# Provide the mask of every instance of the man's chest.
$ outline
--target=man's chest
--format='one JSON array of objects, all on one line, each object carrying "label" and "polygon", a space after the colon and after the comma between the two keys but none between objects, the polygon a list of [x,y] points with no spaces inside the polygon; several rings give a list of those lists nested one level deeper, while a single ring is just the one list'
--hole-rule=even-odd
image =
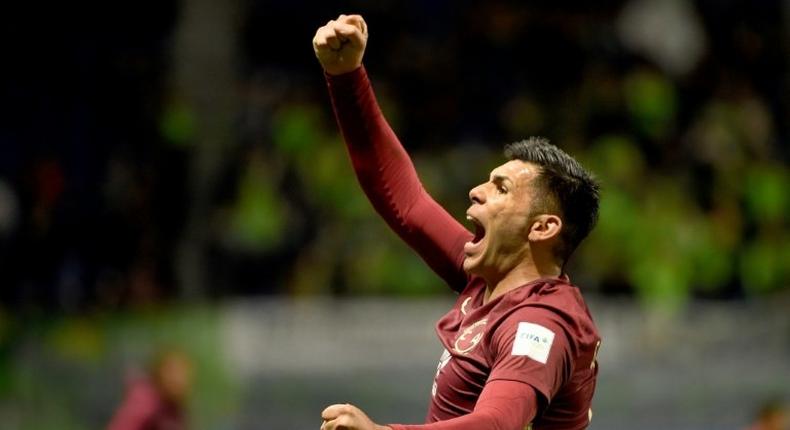
[{"label": "man's chest", "polygon": [[471,412],[489,376],[491,368],[488,332],[490,327],[488,318],[484,315],[470,315],[462,313],[459,307],[454,315],[448,315],[443,324],[439,325],[437,333],[445,349],[438,362],[432,388],[432,405],[428,420],[441,420]]}]

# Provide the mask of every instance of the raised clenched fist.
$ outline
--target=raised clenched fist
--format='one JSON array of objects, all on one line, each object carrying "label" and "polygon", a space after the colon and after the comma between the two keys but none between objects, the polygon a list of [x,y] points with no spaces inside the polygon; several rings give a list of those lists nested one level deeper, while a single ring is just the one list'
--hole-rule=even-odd
[{"label": "raised clenched fist", "polygon": [[367,26],[361,15],[341,15],[335,20],[331,20],[325,25],[318,29],[313,39],[313,45],[316,56],[324,69],[328,74],[337,75],[352,71],[361,66],[362,59],[368,38]]}]

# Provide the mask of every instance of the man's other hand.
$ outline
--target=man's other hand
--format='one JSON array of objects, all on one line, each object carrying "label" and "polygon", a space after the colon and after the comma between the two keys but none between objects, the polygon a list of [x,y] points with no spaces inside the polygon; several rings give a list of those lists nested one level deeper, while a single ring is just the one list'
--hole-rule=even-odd
[{"label": "man's other hand", "polygon": [[313,39],[313,45],[315,54],[325,71],[331,75],[337,75],[353,71],[361,66],[362,60],[368,37],[367,25],[360,15],[341,15],[335,20],[331,20],[325,25],[318,29]]},{"label": "man's other hand", "polygon": [[323,421],[320,430],[391,430],[391,427],[377,425],[363,412],[358,408],[349,404],[337,404],[327,407],[321,414]]}]

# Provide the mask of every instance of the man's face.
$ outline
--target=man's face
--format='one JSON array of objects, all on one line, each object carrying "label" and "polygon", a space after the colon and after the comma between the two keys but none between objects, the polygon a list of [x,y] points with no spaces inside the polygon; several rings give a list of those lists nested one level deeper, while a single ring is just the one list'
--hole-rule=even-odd
[{"label": "man's face", "polygon": [[492,171],[488,182],[479,185],[470,191],[471,205],[467,212],[467,219],[475,225],[475,238],[464,246],[465,257],[463,268],[467,273],[481,276],[488,280],[499,279],[528,257],[530,252],[528,237],[531,223],[531,208],[535,191],[532,181],[538,176],[540,171],[537,165],[519,160],[511,160],[499,166]]}]

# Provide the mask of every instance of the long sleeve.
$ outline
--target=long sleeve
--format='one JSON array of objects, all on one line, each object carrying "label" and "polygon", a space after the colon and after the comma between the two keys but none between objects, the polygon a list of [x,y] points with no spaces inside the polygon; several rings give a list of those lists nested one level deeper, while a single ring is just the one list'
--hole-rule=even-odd
[{"label": "long sleeve", "polygon": [[474,236],[440,206],[423,188],[411,160],[380,111],[371,85],[364,68],[343,75],[333,76],[327,75],[327,82],[336,118],[348,149],[354,169],[360,184],[373,206],[395,232],[425,260],[427,264],[455,290],[460,291],[465,286],[467,279],[462,267],[463,259],[463,244]]},{"label": "long sleeve", "polygon": [[472,413],[459,417],[427,424],[413,425],[387,424],[394,430],[523,430],[533,421],[538,409],[537,395],[531,386],[517,381],[494,381],[486,384]]}]

